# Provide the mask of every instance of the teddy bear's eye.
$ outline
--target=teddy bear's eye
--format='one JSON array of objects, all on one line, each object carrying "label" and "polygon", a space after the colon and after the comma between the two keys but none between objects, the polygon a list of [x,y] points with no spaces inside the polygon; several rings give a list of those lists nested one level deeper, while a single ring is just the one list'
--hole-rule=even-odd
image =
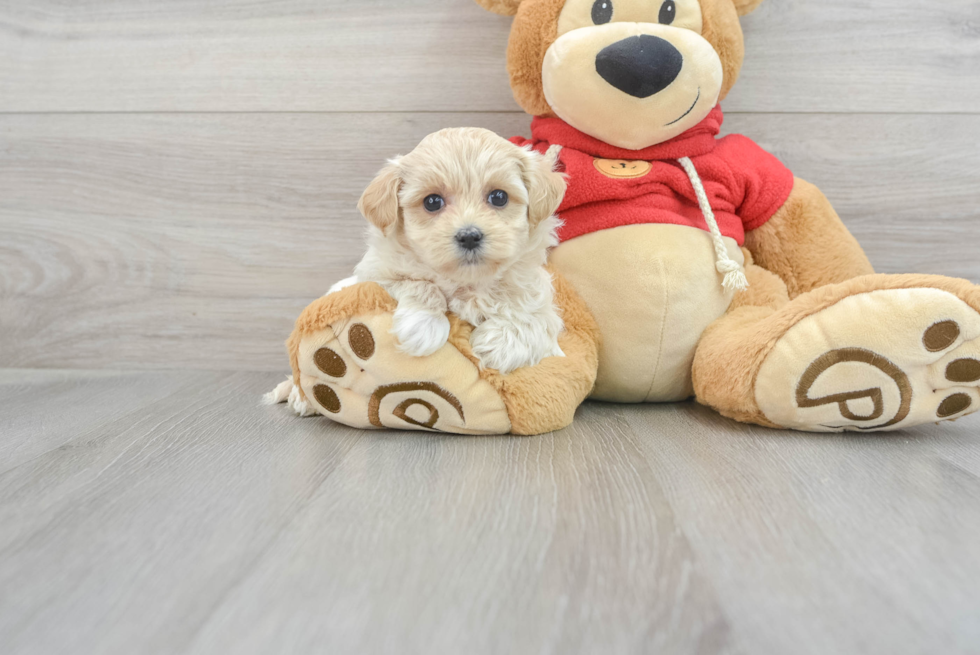
[{"label": "teddy bear's eye", "polygon": [[659,16],[659,23],[665,25],[670,25],[674,20],[676,16],[676,4],[674,0],[668,0],[662,5]]},{"label": "teddy bear's eye", "polygon": [[592,19],[595,25],[600,25],[608,23],[612,20],[613,10],[612,0],[596,0],[592,8]]}]

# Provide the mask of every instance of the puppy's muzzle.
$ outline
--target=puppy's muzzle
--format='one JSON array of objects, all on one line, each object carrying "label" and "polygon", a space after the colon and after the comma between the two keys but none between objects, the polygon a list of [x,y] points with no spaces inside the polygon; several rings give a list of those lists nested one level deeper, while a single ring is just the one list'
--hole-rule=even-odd
[{"label": "puppy's muzzle", "polygon": [[472,252],[480,248],[483,242],[484,236],[481,230],[472,226],[460,229],[455,236],[455,240],[460,247],[467,252]]},{"label": "puppy's muzzle", "polygon": [[640,99],[647,98],[667,88],[679,75],[683,67],[683,54],[667,40],[651,35],[640,35],[627,38],[612,44],[600,51],[596,58],[596,71],[610,85],[623,92]]}]

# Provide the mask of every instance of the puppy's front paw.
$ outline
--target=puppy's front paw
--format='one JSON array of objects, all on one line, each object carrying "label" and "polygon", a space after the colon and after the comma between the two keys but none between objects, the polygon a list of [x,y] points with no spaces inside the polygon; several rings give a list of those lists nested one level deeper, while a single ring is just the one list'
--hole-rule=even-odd
[{"label": "puppy's front paw", "polygon": [[445,314],[408,309],[399,308],[394,312],[392,333],[397,337],[399,350],[413,356],[421,357],[431,355],[448,342],[450,331],[450,322]]},{"label": "puppy's front paw", "polygon": [[550,345],[547,334],[530,326],[516,326],[496,321],[488,320],[476,328],[471,335],[470,344],[474,354],[478,357],[483,368],[495,369],[505,376],[517,369],[538,364],[546,356],[563,356],[556,343]]},{"label": "puppy's front paw", "polygon": [[479,341],[475,339],[478,335],[474,333],[471,338],[471,347],[474,354],[479,359],[480,367],[484,369],[494,369],[502,374],[507,375],[521,366],[513,364],[505,354],[495,349],[487,343]]}]

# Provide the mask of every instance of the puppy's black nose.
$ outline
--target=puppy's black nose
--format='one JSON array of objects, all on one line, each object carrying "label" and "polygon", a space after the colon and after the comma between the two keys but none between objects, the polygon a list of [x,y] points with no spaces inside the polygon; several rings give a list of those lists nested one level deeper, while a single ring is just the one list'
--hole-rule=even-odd
[{"label": "puppy's black nose", "polygon": [[464,250],[469,251],[475,250],[481,246],[483,238],[483,234],[481,230],[475,227],[470,226],[462,229],[457,232],[455,236],[455,240]]},{"label": "puppy's black nose", "polygon": [[683,66],[683,56],[672,44],[664,39],[650,35],[639,35],[619,41],[601,50],[596,58],[596,72],[612,86],[630,95],[641,99],[649,97],[668,87],[679,75]]}]

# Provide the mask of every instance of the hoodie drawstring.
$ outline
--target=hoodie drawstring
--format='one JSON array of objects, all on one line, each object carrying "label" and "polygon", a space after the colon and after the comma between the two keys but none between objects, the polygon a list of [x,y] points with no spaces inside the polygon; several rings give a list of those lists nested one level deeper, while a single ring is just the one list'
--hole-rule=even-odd
[{"label": "hoodie drawstring", "polygon": [[711,235],[716,255],[716,269],[725,276],[722,285],[727,292],[743,291],[747,289],[749,285],[745,272],[744,267],[730,257],[725,243],[709,201],[702,181],[690,158],[685,157],[678,160],[688,176],[694,188],[700,208],[703,214]]}]

